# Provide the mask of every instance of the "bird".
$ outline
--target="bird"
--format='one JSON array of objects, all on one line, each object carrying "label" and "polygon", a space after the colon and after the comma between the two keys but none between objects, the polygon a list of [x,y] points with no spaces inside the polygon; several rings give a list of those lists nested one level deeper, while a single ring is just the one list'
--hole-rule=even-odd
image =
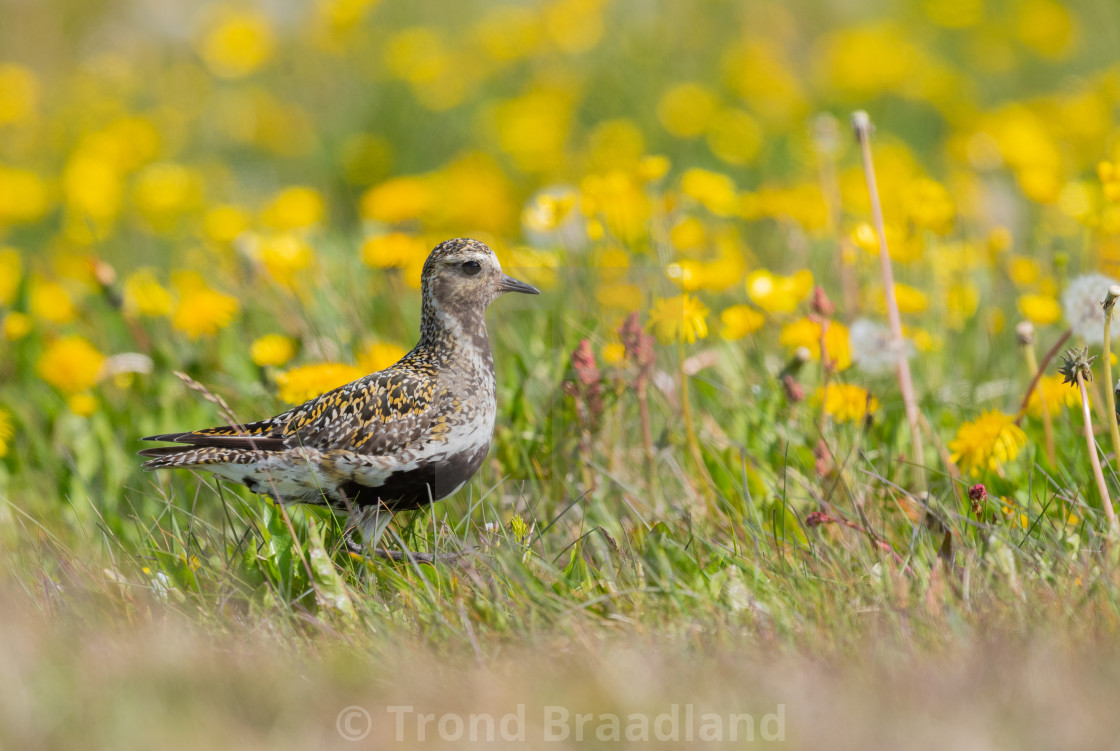
[{"label": "bird", "polygon": [[[286,505],[298,503],[326,505],[339,514],[348,514],[347,541],[352,543],[350,532],[360,527],[364,543],[384,529],[386,514],[423,507],[454,494],[476,473],[490,448],[496,417],[496,386],[493,359],[485,321],[487,306],[507,292],[540,295],[539,289],[505,274],[494,252],[484,242],[458,237],[436,245],[422,266],[420,338],[416,346],[395,364],[327,392],[278,415],[255,422],[150,436],[143,439],[177,444],[140,450],[145,470],[184,468],[204,470]],[[401,559],[375,548],[380,555]]]}]

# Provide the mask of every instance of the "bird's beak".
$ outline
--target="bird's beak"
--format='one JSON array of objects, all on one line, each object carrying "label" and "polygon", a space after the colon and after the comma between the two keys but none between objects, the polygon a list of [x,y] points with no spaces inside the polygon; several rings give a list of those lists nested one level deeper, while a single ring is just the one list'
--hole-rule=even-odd
[{"label": "bird's beak", "polygon": [[538,295],[541,294],[538,289],[528,284],[513,278],[507,275],[503,275],[498,287],[501,292],[515,292]]}]

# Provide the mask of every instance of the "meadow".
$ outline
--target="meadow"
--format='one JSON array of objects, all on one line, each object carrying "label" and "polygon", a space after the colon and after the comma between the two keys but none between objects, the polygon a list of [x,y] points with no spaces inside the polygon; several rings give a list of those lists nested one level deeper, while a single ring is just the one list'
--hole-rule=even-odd
[{"label": "meadow", "polygon": [[[174,2],[0,0],[0,676],[0,748],[457,748],[473,738],[512,747],[702,743],[817,748],[1097,748],[1115,745],[1120,664],[1120,532],[1111,503],[1120,490],[1110,313],[1120,268],[1120,12],[1111,0],[641,1],[637,0]],[[369,559],[347,549],[342,520],[316,507],[283,507],[202,473],[141,471],[141,436],[262,418],[397,360],[418,337],[420,264],[438,241],[466,235],[490,244],[508,273],[542,288],[541,297],[505,296],[487,315],[498,375],[498,426],[483,469],[454,497],[394,520],[382,542],[392,550],[472,553],[439,565]],[[859,111],[873,124],[862,149],[850,123]]]}]

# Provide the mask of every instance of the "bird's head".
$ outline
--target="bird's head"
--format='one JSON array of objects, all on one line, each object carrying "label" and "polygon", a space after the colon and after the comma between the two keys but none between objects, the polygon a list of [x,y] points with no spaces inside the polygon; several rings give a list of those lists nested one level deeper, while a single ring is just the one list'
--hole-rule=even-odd
[{"label": "bird's head", "polygon": [[461,319],[474,315],[480,315],[490,303],[506,292],[540,294],[538,289],[505,274],[494,252],[485,244],[476,240],[460,238],[441,242],[428,256],[422,271],[422,290],[425,303],[434,304],[439,310]]}]

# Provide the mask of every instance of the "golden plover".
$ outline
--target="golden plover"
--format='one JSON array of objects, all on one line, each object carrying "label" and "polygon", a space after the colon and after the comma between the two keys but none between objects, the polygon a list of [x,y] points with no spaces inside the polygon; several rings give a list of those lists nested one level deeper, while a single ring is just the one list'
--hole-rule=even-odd
[{"label": "golden plover", "polygon": [[495,422],[496,394],[494,367],[484,316],[488,305],[505,292],[540,294],[536,288],[504,274],[492,249],[472,239],[452,239],[439,244],[427,258],[422,271],[422,305],[420,342],[396,364],[321,395],[278,416],[240,426],[233,425],[147,437],[143,440],[174,442],[181,445],[144,449],[145,470],[186,467],[203,469],[284,503],[326,504],[337,512],[354,514],[350,522],[362,526],[367,542],[381,510],[410,510],[452,495],[472,477],[488,452]]}]

